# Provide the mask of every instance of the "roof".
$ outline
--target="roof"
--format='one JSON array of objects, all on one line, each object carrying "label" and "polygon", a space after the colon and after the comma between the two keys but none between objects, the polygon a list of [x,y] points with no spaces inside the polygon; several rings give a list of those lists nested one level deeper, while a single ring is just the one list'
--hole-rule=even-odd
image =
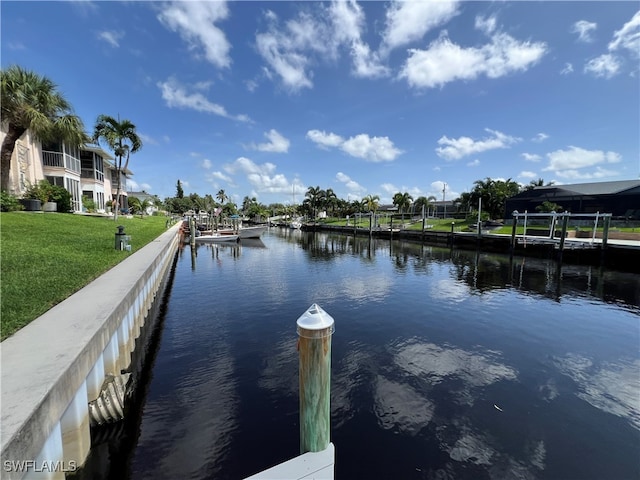
[{"label": "roof", "polygon": [[640,180],[624,180],[622,181],[599,182],[591,183],[539,186],[532,190],[542,193],[545,190],[563,191],[569,194],[588,195],[599,195],[618,194],[627,190],[636,188],[640,188]]},{"label": "roof", "polygon": [[113,159],[114,157],[103,149],[98,145],[94,144],[86,144],[79,148],[82,150],[89,151],[90,151],[95,153],[99,155],[104,159]]}]

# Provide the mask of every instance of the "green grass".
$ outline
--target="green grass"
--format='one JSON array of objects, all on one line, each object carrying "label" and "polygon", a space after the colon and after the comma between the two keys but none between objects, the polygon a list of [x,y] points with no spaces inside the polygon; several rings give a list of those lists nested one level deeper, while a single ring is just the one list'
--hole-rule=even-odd
[{"label": "green grass", "polygon": [[[1,301],[0,320],[0,333],[3,340],[81,288],[160,235],[166,228],[166,217],[124,218],[120,217],[117,222],[107,217],[96,217],[50,213],[10,212],[0,214],[0,297]],[[124,225],[126,234],[131,236],[132,253],[114,249],[116,225]]]}]

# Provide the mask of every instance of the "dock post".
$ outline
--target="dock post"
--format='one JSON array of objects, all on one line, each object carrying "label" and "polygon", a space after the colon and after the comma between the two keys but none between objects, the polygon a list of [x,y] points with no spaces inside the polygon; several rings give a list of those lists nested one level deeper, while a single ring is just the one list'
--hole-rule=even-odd
[{"label": "dock post", "polygon": [[329,445],[330,439],[330,395],[331,339],[334,329],[334,319],[317,304],[312,304],[307,311],[298,318],[297,323],[299,362],[299,393],[300,453],[324,451]]},{"label": "dock post", "polygon": [[390,217],[390,225],[389,229],[390,235],[390,241],[393,237],[393,214],[391,214]]},{"label": "dock post", "polygon": [[570,214],[565,213],[563,216],[561,233],[560,244],[560,251],[562,252],[564,248],[565,240]]},{"label": "dock post", "polygon": [[189,220],[190,230],[190,245],[195,245],[196,228],[196,224],[195,219],[192,215]]},{"label": "dock post", "polygon": [[518,212],[514,211],[512,215],[513,218],[512,229],[510,247],[510,252],[512,255],[515,249],[515,244],[517,227],[518,217]]}]

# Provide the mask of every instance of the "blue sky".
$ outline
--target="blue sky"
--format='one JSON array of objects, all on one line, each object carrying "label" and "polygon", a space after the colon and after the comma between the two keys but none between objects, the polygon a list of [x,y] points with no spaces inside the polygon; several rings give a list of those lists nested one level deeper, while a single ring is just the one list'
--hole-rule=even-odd
[{"label": "blue sky", "polygon": [[308,186],[332,188],[341,199],[359,199],[368,194],[378,195],[385,204],[398,191],[421,195],[453,199],[484,177],[516,180],[524,185],[537,178],[564,184],[639,178],[640,172],[640,14],[637,2],[459,2],[455,1],[357,2],[21,2],[1,1],[1,67],[17,64],[50,77],[73,105],[90,133],[100,113],[132,120],[145,144],[131,159],[134,187],[162,197],[174,196],[180,178],[186,193],[213,194],[222,188],[239,204],[247,194],[265,203],[301,201]]}]

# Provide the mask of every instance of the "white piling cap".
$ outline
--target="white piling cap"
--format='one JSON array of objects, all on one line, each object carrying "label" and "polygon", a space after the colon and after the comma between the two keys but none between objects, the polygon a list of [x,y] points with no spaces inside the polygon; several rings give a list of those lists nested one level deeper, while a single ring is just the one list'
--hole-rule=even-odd
[{"label": "white piling cap", "polygon": [[301,334],[301,329],[314,331],[317,330],[322,330],[330,328],[331,330],[329,334],[330,336],[334,331],[334,319],[318,305],[314,303],[297,320],[297,328],[298,334]]}]

